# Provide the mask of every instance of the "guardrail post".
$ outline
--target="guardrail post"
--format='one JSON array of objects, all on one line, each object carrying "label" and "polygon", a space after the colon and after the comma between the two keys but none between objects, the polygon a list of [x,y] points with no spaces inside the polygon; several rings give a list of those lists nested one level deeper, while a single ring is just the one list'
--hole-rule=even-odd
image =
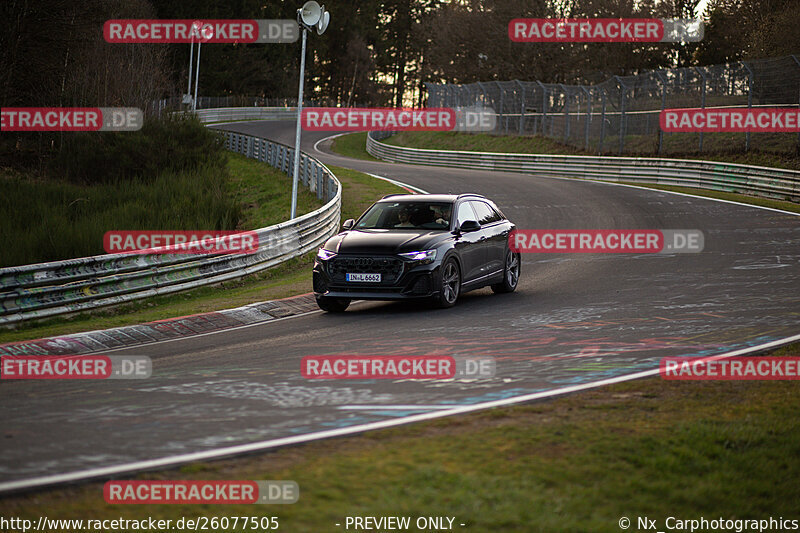
[{"label": "guardrail post", "polygon": [[[748,72],[748,112],[750,112],[752,108],[752,101],[753,79],[753,73],[749,66],[744,62],[740,62]],[[745,151],[749,151],[750,145],[750,133],[748,130],[746,133],[746,142]]]}]

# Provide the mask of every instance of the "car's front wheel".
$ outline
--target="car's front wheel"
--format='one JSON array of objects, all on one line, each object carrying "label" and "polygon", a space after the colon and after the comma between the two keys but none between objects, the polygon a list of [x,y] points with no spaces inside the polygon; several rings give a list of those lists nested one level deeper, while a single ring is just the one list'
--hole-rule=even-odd
[{"label": "car's front wheel", "polygon": [[334,313],[340,313],[345,311],[351,302],[351,299],[326,297],[316,297],[316,302],[321,309],[327,312]]},{"label": "car's front wheel", "polygon": [[440,291],[434,302],[437,307],[444,308],[452,307],[456,302],[460,293],[461,283],[460,270],[457,263],[454,258],[448,258],[440,268]]},{"label": "car's front wheel", "polygon": [[503,275],[503,281],[490,286],[494,293],[509,293],[514,291],[517,287],[520,273],[520,254],[507,250]]}]

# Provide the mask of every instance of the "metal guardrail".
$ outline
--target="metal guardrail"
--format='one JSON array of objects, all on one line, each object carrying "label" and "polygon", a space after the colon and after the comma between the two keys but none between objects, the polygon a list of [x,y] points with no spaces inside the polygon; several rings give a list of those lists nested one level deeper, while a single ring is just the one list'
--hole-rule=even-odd
[{"label": "metal guardrail", "polygon": [[292,120],[296,119],[297,111],[297,107],[238,107],[234,108],[205,109],[194,111],[200,120],[205,123],[238,120]]},{"label": "metal guardrail", "polygon": [[367,137],[366,151],[375,157],[394,162],[474,169],[482,169],[545,174],[551,176],[660,184],[708,189],[720,191],[749,194],[770,198],[800,202],[800,171],[700,160],[559,155],[518,154],[420,149],[389,145],[379,141],[390,136],[393,132],[370,132]]},{"label": "metal guardrail", "polygon": [[[255,254],[219,254],[199,256],[195,254],[111,254],[0,269],[0,325],[8,325],[32,319],[72,313],[217,283],[255,273],[316,249],[329,237],[338,231],[341,207],[341,184],[324,164],[305,154],[301,154],[300,178],[303,184],[328,202],[319,209],[289,221],[256,230],[259,246]],[[264,139],[232,132],[224,132],[226,148],[266,163],[292,175],[294,148]]]}]

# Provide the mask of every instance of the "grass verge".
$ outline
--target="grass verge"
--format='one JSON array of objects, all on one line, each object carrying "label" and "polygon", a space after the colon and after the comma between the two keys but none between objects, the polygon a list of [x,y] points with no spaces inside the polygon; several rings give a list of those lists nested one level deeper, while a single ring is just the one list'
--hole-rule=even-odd
[{"label": "grass verge", "polygon": [[[468,531],[565,532],[585,531],[619,533],[619,518],[650,517],[663,529],[666,517],[745,519],[777,517],[796,519],[800,488],[800,420],[796,414],[800,388],[792,381],[668,381],[652,378],[624,383],[541,402],[491,410],[332,440],[321,441],[237,459],[188,465],[184,468],[137,476],[141,479],[292,479],[300,485],[300,500],[294,505],[242,507],[218,505],[108,505],[103,500],[103,483],[94,483],[8,498],[2,502],[3,514],[35,520],[46,511],[48,518],[168,518],[241,515],[278,517],[281,529],[300,532],[341,531],[346,516],[455,516],[455,529]],[[778,350],[774,355],[799,356],[800,344]]]},{"label": "grass verge", "polygon": [[[285,174],[269,166],[233,153],[222,153],[222,168],[210,165],[182,172],[167,171],[150,180],[130,179],[108,183],[76,184],[65,181],[41,180],[9,171],[0,176],[0,210],[7,215],[0,222],[0,266],[10,266],[52,261],[103,254],[103,234],[110,230],[220,230],[251,229],[275,224],[288,219],[291,195],[291,182]],[[306,213],[322,205],[314,195],[303,188],[298,193],[298,213]]]},{"label": "grass verge", "polygon": [[343,156],[358,159],[370,161],[382,161],[367,153],[366,148],[366,140],[367,132],[358,132],[349,134],[341,135],[333,139],[331,150],[336,153]]},{"label": "grass verge", "polygon": [[[0,343],[10,342],[121,326],[235,307],[251,303],[306,293],[312,291],[311,274],[314,252],[245,279],[226,282],[215,286],[204,287],[173,295],[161,296],[123,305],[68,317],[59,317],[20,325],[14,330],[0,330]],[[270,225],[264,221],[271,217],[277,222],[289,218],[291,185],[287,176],[266,165],[232,153],[229,159],[232,177],[230,193],[235,195],[237,202],[244,204],[246,221],[256,227]],[[394,185],[359,172],[338,167],[329,167],[339,179],[343,187],[342,220],[359,216],[366,208],[383,195],[406,191]],[[317,207],[317,200],[311,193],[298,191],[298,212],[303,213]],[[265,176],[273,171],[280,175],[273,180]],[[279,182],[275,189],[273,181]]]}]

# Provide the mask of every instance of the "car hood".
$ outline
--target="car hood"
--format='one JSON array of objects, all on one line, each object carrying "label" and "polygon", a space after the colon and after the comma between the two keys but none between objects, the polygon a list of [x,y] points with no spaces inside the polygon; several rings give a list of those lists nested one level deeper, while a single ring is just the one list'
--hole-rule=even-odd
[{"label": "car hood", "polygon": [[420,230],[409,231],[405,230],[376,230],[352,230],[340,233],[327,241],[324,248],[331,251],[342,254],[393,254],[430,249],[435,247],[442,241],[452,236],[449,232]]}]

